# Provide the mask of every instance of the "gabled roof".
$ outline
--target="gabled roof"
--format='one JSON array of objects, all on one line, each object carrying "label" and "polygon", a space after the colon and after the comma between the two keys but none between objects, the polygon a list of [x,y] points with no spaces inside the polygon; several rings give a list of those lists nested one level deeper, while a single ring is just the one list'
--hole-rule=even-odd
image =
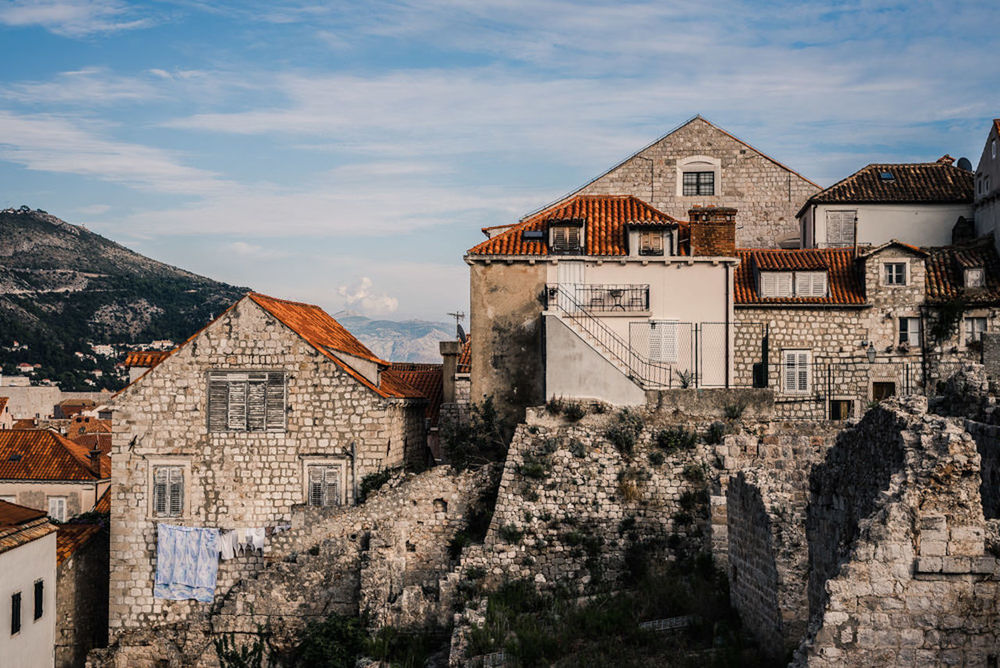
[{"label": "gabled roof", "polygon": [[409,385],[427,399],[427,405],[425,409],[425,416],[433,427],[437,425],[441,405],[443,398],[443,368],[441,364],[403,363],[393,362],[391,367],[383,373],[383,377],[388,374],[397,378]]},{"label": "gabled roof", "polygon": [[169,351],[136,350],[138,351],[129,351],[126,356],[124,364],[128,367],[134,367],[147,368],[155,366],[158,364],[172,352]]},{"label": "gabled roof", "polygon": [[101,526],[92,524],[63,524],[58,527],[56,555],[57,559],[57,565],[61,565],[78,550],[83,547],[101,531]]},{"label": "gabled roof", "polygon": [[[801,216],[811,204],[866,203],[972,203],[974,192],[974,173],[953,166],[946,160],[929,163],[885,163],[871,164],[809,198],[796,215]],[[883,178],[882,174],[892,174],[892,179]]]},{"label": "gabled roof", "polygon": [[885,243],[860,250],[858,254],[858,258],[866,258],[876,254],[888,248],[893,247],[902,249],[925,258],[930,254],[922,248],[901,242],[895,239],[891,239],[890,241]]},{"label": "gabled roof", "polygon": [[[960,298],[970,305],[1000,304],[1000,262],[990,236],[967,245],[932,248],[926,263],[926,290],[928,302],[941,302]],[[964,288],[964,269],[983,266],[985,275],[985,288]]]},{"label": "gabled roof", "polygon": [[[584,254],[590,256],[620,256],[628,254],[626,243],[626,230],[628,226],[658,225],[688,229],[688,224],[658,210],[632,195],[577,195],[566,201],[539,212],[507,230],[479,244],[468,251],[468,255],[539,256],[548,255],[547,231],[550,223],[557,221],[582,221],[584,229]],[[521,234],[525,231],[537,231],[546,233],[546,240],[525,240]]]},{"label": "gabled roof", "polygon": [[110,454],[112,439],[112,433],[98,433],[91,432],[67,436],[68,439],[87,449],[88,452],[96,449],[105,454]]},{"label": "gabled roof", "polygon": [[48,520],[45,512],[0,500],[0,554],[36,539],[41,538],[57,531],[57,527]]},{"label": "gabled roof", "polygon": [[[861,306],[865,303],[863,286],[854,263],[853,248],[833,249],[736,249],[740,260],[734,275],[734,304],[739,305],[818,305]],[[808,271],[827,270],[828,293],[827,297],[798,297],[764,298],[758,294],[757,273],[762,268],[767,271]]]},{"label": "gabled roof", "polygon": [[71,441],[52,431],[46,430],[0,430],[0,479],[9,480],[58,481],[94,481],[110,479],[110,458],[103,453],[98,457],[99,470],[95,471],[87,448]]},{"label": "gabled roof", "polygon": [[457,364],[456,373],[471,373],[471,334],[468,334],[462,347]]},{"label": "gabled roof", "polygon": [[95,511],[99,513],[110,513],[111,506],[110,499],[110,495],[111,487],[109,486],[101,496],[94,508]]}]

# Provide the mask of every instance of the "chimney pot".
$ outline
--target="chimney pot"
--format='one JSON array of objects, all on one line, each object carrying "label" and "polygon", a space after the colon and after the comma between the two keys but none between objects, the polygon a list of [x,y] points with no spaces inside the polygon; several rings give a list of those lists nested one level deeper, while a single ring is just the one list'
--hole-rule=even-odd
[{"label": "chimney pot", "polygon": [[735,256],[735,220],[737,209],[729,207],[705,206],[694,205],[689,211],[689,217],[691,225],[690,239],[691,255],[696,256],[720,256],[731,257]]}]

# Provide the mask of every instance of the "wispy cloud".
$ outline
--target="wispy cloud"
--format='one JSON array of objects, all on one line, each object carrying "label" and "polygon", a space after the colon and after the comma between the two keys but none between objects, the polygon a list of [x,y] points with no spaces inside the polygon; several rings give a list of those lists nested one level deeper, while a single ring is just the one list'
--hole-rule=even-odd
[{"label": "wispy cloud", "polygon": [[139,101],[149,101],[162,97],[163,93],[147,81],[139,78],[114,75],[105,68],[89,67],[74,71],[64,72],[47,81],[15,83],[0,89],[0,96],[14,102],[25,104],[42,104],[46,105],[76,103],[84,103],[89,106],[100,106]]},{"label": "wispy cloud", "polygon": [[235,241],[224,246],[225,251],[233,253],[239,257],[255,259],[278,259],[287,257],[289,253],[273,248],[265,247],[261,245],[249,243],[244,241]]},{"label": "wispy cloud", "polygon": [[352,285],[341,285],[337,291],[344,301],[344,307],[351,310],[358,310],[367,315],[386,315],[394,312],[398,309],[399,303],[398,299],[390,296],[383,292],[377,292],[373,290],[373,282],[369,277],[365,276]]},{"label": "wispy cloud", "polygon": [[8,0],[0,4],[0,24],[17,27],[40,27],[58,35],[77,38],[84,37],[97,33],[104,33],[146,27],[152,23],[149,18],[133,18],[133,13],[125,3],[117,0]]}]

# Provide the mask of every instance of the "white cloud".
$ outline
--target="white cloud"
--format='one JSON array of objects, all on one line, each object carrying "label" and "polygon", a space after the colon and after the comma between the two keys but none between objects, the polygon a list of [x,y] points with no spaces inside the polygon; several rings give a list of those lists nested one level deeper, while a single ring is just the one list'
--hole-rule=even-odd
[{"label": "white cloud", "polygon": [[130,12],[126,4],[117,0],[11,0],[0,3],[0,23],[16,27],[27,27],[38,26],[58,35],[70,37],[83,37],[96,33],[104,33],[146,27],[151,23],[148,18],[135,19],[129,18]]},{"label": "white cloud", "polygon": [[125,77],[113,75],[104,68],[91,67],[78,70],[59,73],[52,81],[16,83],[0,90],[0,96],[19,103],[63,104],[72,103],[84,103],[91,106],[100,106],[132,101],[146,101],[161,97],[162,93],[147,81],[132,77]]},{"label": "white cloud", "polygon": [[346,309],[357,309],[367,315],[384,315],[395,312],[398,308],[399,303],[397,298],[392,297],[384,293],[376,293],[372,292],[373,282],[369,277],[362,277],[358,282],[350,286],[342,285],[337,290],[338,294],[344,298],[344,304]]},{"label": "white cloud", "polygon": [[224,250],[231,252],[238,256],[253,259],[277,259],[287,257],[288,253],[272,248],[266,248],[263,246],[242,241],[236,241],[224,246]]},{"label": "white cloud", "polygon": [[111,206],[106,204],[96,204],[80,207],[76,210],[83,215],[100,215],[108,212],[111,208]]}]

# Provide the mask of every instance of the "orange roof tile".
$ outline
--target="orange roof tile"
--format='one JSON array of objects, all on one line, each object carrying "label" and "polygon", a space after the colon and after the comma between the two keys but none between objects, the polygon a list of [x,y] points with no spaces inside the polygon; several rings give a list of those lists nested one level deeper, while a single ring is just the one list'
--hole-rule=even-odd
[{"label": "orange roof tile", "polygon": [[89,451],[96,449],[100,450],[103,454],[110,454],[112,439],[112,433],[82,433],[68,436],[69,440],[85,448]]},{"label": "orange roof tile", "polygon": [[57,526],[48,521],[45,512],[0,500],[0,554],[36,539],[41,538],[57,531]]},{"label": "orange roof tile", "polygon": [[111,433],[112,429],[110,420],[82,415],[76,415],[70,425],[69,430],[70,434],[91,433]]},{"label": "orange roof tile", "polygon": [[2,413],[6,407],[9,401],[9,397],[3,396],[5,397],[0,397],[0,413]]},{"label": "orange roof tile", "polygon": [[[1000,262],[990,236],[965,245],[935,248],[929,249],[931,254],[926,263],[926,292],[928,302],[941,302],[959,298],[972,305],[997,304],[1000,300]],[[964,288],[964,269],[983,266],[985,275],[985,286],[981,288]]]},{"label": "orange roof tile", "polygon": [[47,512],[5,501],[0,501],[0,528],[12,527],[24,524],[47,516]]},{"label": "orange roof tile", "polygon": [[456,373],[471,373],[471,334],[466,336],[457,364]]},{"label": "orange roof tile", "polygon": [[12,429],[18,430],[22,430],[31,429],[37,428],[37,423],[36,419],[32,418],[21,418],[23,419],[18,419],[13,422]]},{"label": "orange roof tile", "polygon": [[[737,249],[740,262],[734,277],[734,304],[739,305],[830,305],[857,306],[866,304],[861,278],[855,266],[853,248],[838,249]],[[817,297],[764,298],[759,296],[757,282],[757,272],[760,268],[768,271],[827,270],[828,297]]]},{"label": "orange roof tile", "polygon": [[425,411],[425,416],[433,427],[437,424],[441,405],[443,398],[443,369],[442,364],[399,363],[394,361],[389,370],[383,373],[383,378],[387,373],[397,377],[419,392],[428,401]]},{"label": "orange roof tile", "polygon": [[468,255],[518,255],[541,256],[548,255],[548,243],[544,240],[525,240],[521,234],[526,231],[547,231],[549,222],[563,220],[582,220],[584,228],[584,254],[591,256],[616,256],[627,255],[626,227],[630,225],[637,226],[653,224],[681,228],[685,233],[689,225],[660,211],[632,195],[577,195],[568,200],[544,210],[479,244],[468,251]]},{"label": "orange roof tile", "polygon": [[91,524],[63,524],[58,527],[56,555],[57,553],[57,565],[61,565],[78,550],[84,546],[102,530],[102,526]]},{"label": "orange roof tile", "polygon": [[99,472],[94,472],[87,448],[71,441],[52,431],[46,430],[0,430],[0,479],[13,480],[69,480],[90,481],[110,478],[110,457],[102,454],[99,458]]},{"label": "orange roof tile", "polygon": [[135,351],[129,351],[126,356],[124,364],[128,367],[133,367],[150,368],[158,364],[173,351],[163,351],[137,350]]},{"label": "orange roof tile", "polygon": [[101,513],[110,513],[111,504],[110,501],[110,495],[111,487],[109,486],[101,496],[95,506],[94,511]]}]

